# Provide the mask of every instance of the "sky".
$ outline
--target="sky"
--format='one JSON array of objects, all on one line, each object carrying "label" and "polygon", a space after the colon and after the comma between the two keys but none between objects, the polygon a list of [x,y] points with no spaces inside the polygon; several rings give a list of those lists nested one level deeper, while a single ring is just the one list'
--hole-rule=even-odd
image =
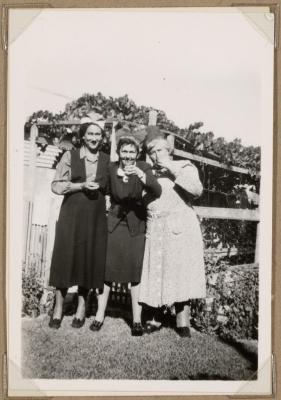
[{"label": "sky", "polygon": [[22,106],[26,117],[37,110],[44,109],[54,112],[62,111],[67,102],[74,100],[83,94],[101,92],[106,96],[118,97],[127,94],[138,105],[151,106],[164,111],[175,124],[182,128],[197,121],[203,121],[205,131],[213,131],[216,137],[222,136],[229,140],[239,137],[244,145],[260,145],[261,125],[261,116],[264,99],[263,91],[264,57],[268,52],[269,42],[242,13],[226,12],[188,12],[181,10],[160,11],[130,10],[125,11],[107,10],[43,10],[10,45],[10,75],[18,77],[10,80],[10,87],[21,88]]}]

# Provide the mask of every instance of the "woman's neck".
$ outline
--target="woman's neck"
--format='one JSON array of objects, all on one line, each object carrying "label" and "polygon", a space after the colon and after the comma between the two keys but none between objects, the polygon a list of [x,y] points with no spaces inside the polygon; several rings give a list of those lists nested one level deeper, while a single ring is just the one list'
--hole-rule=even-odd
[{"label": "woman's neck", "polygon": [[[118,165],[120,169],[124,170],[125,166],[125,165],[122,164],[122,160],[121,162],[120,160]],[[136,163],[136,161],[135,161],[133,165],[137,164]]]},{"label": "woman's neck", "polygon": [[91,150],[86,146],[84,145],[85,152],[90,155],[95,155],[97,154],[99,150],[98,148],[93,150]]}]

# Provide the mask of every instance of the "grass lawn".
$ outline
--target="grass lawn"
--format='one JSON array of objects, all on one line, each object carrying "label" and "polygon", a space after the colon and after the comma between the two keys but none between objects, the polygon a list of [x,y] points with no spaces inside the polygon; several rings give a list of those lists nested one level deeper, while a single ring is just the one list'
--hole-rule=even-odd
[{"label": "grass lawn", "polygon": [[94,333],[88,329],[93,318],[87,319],[85,325],[80,329],[75,329],[71,327],[72,316],[65,316],[60,330],[53,330],[48,327],[49,317],[45,315],[36,319],[22,318],[22,336],[23,342],[22,367],[24,378],[51,379],[123,379],[176,380],[247,380],[256,379],[256,365],[240,351],[214,337],[203,334],[192,329],[192,338],[180,338],[172,328],[166,327],[161,330],[150,335],[145,335],[141,337],[131,337],[130,328],[123,318],[107,316],[101,331]]}]

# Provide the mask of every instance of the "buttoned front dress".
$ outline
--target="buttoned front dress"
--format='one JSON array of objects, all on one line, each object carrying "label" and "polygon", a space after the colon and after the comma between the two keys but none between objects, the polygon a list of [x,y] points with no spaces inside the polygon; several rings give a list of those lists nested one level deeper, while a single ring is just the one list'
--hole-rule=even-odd
[{"label": "buttoned front dress", "polygon": [[[70,152],[66,152],[57,168],[57,172],[51,188],[55,193],[64,195],[59,217],[56,228],[55,240],[51,264],[50,279],[50,285],[59,288],[68,288],[76,285],[86,288],[103,288],[105,268],[107,237],[107,226],[105,202],[105,193],[107,189],[109,157],[104,153],[100,152],[96,155],[92,155],[83,147],[79,150],[74,150]],[[94,181],[99,183],[99,189],[92,192],[81,190],[81,183],[87,181]]]},{"label": "buttoned front dress", "polygon": [[118,176],[118,164],[113,162],[110,166],[110,181],[111,205],[108,215],[108,239],[106,265],[105,281],[125,283],[132,282],[137,284],[140,280],[143,261],[145,238],[146,212],[145,206],[142,199],[143,191],[146,190],[153,199],[160,196],[161,192],[161,187],[152,173],[151,166],[145,162],[141,161],[137,161],[137,167],[144,171],[146,175],[146,181],[145,185],[135,174],[128,177],[128,181],[124,181],[122,176]]},{"label": "buttoned front dress", "polygon": [[178,172],[174,181],[170,176],[159,176],[158,180],[162,189],[161,197],[150,202],[147,207],[148,217],[147,221],[146,242],[141,281],[139,301],[153,307],[170,306],[177,302],[184,302],[190,299],[206,297],[206,283],[203,253],[203,240],[198,218],[190,203],[190,196],[200,196],[202,192],[202,187],[196,167],[189,162],[190,161],[173,161],[174,165]]}]

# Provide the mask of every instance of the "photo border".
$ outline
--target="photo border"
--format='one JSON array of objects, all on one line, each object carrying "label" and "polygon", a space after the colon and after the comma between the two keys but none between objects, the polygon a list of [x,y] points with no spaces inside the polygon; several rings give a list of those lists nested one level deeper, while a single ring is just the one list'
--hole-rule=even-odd
[{"label": "photo border", "polygon": [[[280,28],[280,16],[279,12],[280,0],[274,1],[269,1],[265,4],[261,4],[257,1],[249,0],[244,3],[240,1],[181,1],[118,1],[102,0],[96,1],[74,0],[55,0],[47,2],[28,2],[16,0],[11,4],[4,3],[1,11],[2,23],[2,45],[0,51],[0,67],[1,75],[0,84],[1,104],[5,105],[0,110],[0,142],[1,156],[0,169],[2,178],[0,183],[1,197],[1,207],[0,216],[2,224],[1,245],[1,257],[0,282],[2,297],[0,304],[0,348],[1,360],[0,373],[1,377],[0,392],[3,398],[14,398],[7,395],[7,382],[6,359],[7,344],[6,327],[7,322],[6,311],[6,240],[7,234],[6,219],[7,159],[7,52],[4,48],[7,37],[7,10],[13,8],[92,8],[163,7],[222,7],[231,6],[235,7],[250,6],[269,6],[276,17],[277,45],[275,49],[274,72],[274,114],[273,157],[274,166],[273,173],[273,239],[272,300],[272,346],[276,367],[272,370],[277,370],[277,363],[281,356],[281,314],[278,306],[281,302],[281,262],[281,246],[277,246],[281,239],[281,231],[279,227],[281,223],[281,165],[281,138],[279,133],[281,125],[280,113],[281,99],[281,58],[280,45],[281,41]],[[230,397],[210,395],[198,396],[188,395],[189,399],[207,397],[211,399]],[[280,382],[274,374],[273,388],[281,389]],[[80,399],[89,397],[74,396]],[[172,395],[171,398],[180,397]],[[238,395],[233,397],[242,397]]]}]

